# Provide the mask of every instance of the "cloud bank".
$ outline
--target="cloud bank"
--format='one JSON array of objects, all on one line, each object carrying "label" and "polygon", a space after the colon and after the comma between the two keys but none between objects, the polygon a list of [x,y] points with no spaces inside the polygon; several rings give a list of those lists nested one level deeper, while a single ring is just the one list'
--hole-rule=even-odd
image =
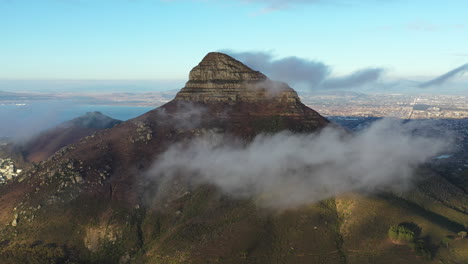
[{"label": "cloud bank", "polygon": [[330,67],[322,62],[304,59],[297,57],[288,57],[280,59],[274,59],[272,54],[265,52],[235,52],[228,50],[222,52],[226,53],[240,61],[255,70],[258,70],[266,74],[272,79],[286,82],[292,85],[303,84],[312,89],[347,89],[359,87],[376,82],[384,74],[384,69],[380,68],[369,68],[360,70],[345,76],[336,77],[332,77],[332,71]]},{"label": "cloud bank", "polygon": [[360,133],[351,135],[338,128],[327,128],[316,134],[296,134],[285,132],[272,135],[259,135],[252,142],[245,144],[218,134],[211,134],[191,141],[173,145],[157,159],[146,175],[150,179],[159,183],[160,188],[165,189],[164,184],[184,174],[192,184],[213,184],[231,196],[254,198],[263,206],[278,208],[290,208],[328,198],[340,193],[351,191],[375,191],[383,188],[397,190],[401,190],[412,183],[414,169],[435,155],[447,149],[449,145],[448,141],[422,135],[418,136],[414,134],[414,128],[410,123],[404,124],[396,120],[385,119],[376,122]]},{"label": "cloud bank", "polygon": [[465,64],[450,71],[436,78],[418,85],[419,88],[425,88],[433,86],[439,86],[444,84],[454,78],[458,76],[460,76],[468,72],[468,63]]},{"label": "cloud bank", "polygon": [[347,76],[326,79],[322,84],[322,87],[335,89],[337,88],[358,87],[370,83],[377,81],[380,78],[384,71],[382,68],[371,68],[363,70],[357,71]]}]

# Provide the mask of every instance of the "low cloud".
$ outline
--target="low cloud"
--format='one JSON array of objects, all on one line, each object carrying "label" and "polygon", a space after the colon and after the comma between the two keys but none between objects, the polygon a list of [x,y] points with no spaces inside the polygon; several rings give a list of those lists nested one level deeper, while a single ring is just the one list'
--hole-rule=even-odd
[{"label": "low cloud", "polygon": [[217,186],[224,192],[238,198],[253,198],[263,206],[281,209],[299,206],[321,200],[348,191],[402,190],[412,184],[415,169],[433,156],[448,149],[450,144],[445,140],[424,135],[414,135],[415,127],[410,123],[403,123],[397,120],[384,119],[376,122],[366,129],[356,134],[349,134],[338,128],[326,128],[317,134],[296,134],[285,132],[271,135],[267,134],[257,136],[252,142],[246,144],[238,140],[214,133],[186,142],[173,145],[157,159],[146,176],[158,183],[161,190],[168,190],[164,184],[183,175],[193,184],[211,184]]},{"label": "low cloud", "polygon": [[273,79],[286,82],[292,85],[305,85],[311,89],[346,89],[360,87],[377,81],[384,73],[384,69],[380,68],[371,68],[359,70],[348,75],[336,77],[332,77],[332,71],[331,67],[319,61],[309,60],[297,57],[288,57],[280,59],[275,59],[271,53],[263,52],[234,52],[228,50],[224,52],[237,59],[253,69],[261,71]]},{"label": "low cloud", "polygon": [[458,76],[464,75],[468,70],[468,63],[465,64],[450,71],[436,78],[418,85],[419,88],[425,88],[433,86],[439,86],[444,84],[449,81]]},{"label": "low cloud", "polygon": [[178,129],[182,129],[187,130],[195,128],[202,123],[204,114],[207,112],[207,109],[202,107],[196,106],[190,101],[177,101],[176,113],[172,113],[164,108],[157,108],[157,120],[164,120],[166,124],[168,124]]}]

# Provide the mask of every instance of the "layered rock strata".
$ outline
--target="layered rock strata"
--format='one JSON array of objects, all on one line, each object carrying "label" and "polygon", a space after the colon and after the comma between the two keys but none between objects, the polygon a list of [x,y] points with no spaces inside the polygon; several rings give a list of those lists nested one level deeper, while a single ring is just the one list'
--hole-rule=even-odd
[{"label": "layered rock strata", "polygon": [[189,75],[189,80],[181,91],[177,95],[175,99],[181,101],[202,102],[206,103],[211,102],[221,102],[225,103],[248,102],[253,103],[268,100],[294,102],[299,102],[298,94],[285,83],[272,81],[259,71],[255,71],[233,58],[225,54],[216,52],[213,52],[206,55],[199,65],[193,68]]}]

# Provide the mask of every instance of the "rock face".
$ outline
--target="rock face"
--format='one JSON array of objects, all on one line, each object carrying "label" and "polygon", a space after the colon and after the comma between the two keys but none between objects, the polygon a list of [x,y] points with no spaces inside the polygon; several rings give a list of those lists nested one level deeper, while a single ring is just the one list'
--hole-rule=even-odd
[{"label": "rock face", "polygon": [[239,61],[225,54],[217,52],[212,52],[207,54],[199,64],[199,65],[192,69],[189,75],[189,82],[230,82],[228,81],[237,82],[254,82],[266,80],[267,78],[264,74],[253,70],[243,64]]},{"label": "rock face", "polygon": [[186,85],[177,95],[175,100],[197,102],[220,102],[233,104],[237,102],[256,102],[268,100],[295,102],[299,101],[298,94],[285,83],[271,81],[263,74],[250,68],[231,57],[222,53],[212,52],[205,56],[198,66],[192,69],[189,75],[189,80]]}]

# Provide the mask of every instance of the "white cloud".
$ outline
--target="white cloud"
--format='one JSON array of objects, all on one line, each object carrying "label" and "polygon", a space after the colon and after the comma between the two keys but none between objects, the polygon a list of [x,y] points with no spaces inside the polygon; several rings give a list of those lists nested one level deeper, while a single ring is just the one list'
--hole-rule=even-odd
[{"label": "white cloud", "polygon": [[214,184],[226,193],[236,197],[257,198],[262,205],[281,209],[298,206],[331,197],[342,192],[355,191],[375,191],[384,188],[388,190],[402,190],[411,184],[414,176],[414,169],[449,146],[447,139],[434,138],[414,135],[412,124],[399,121],[386,119],[375,123],[366,130],[358,134],[350,135],[337,128],[327,128],[316,134],[296,134],[285,132],[269,135],[259,135],[248,144],[217,134],[211,134],[172,146],[157,159],[147,175],[151,180],[159,183],[160,190],[166,190],[164,184],[183,175],[193,184]]}]

